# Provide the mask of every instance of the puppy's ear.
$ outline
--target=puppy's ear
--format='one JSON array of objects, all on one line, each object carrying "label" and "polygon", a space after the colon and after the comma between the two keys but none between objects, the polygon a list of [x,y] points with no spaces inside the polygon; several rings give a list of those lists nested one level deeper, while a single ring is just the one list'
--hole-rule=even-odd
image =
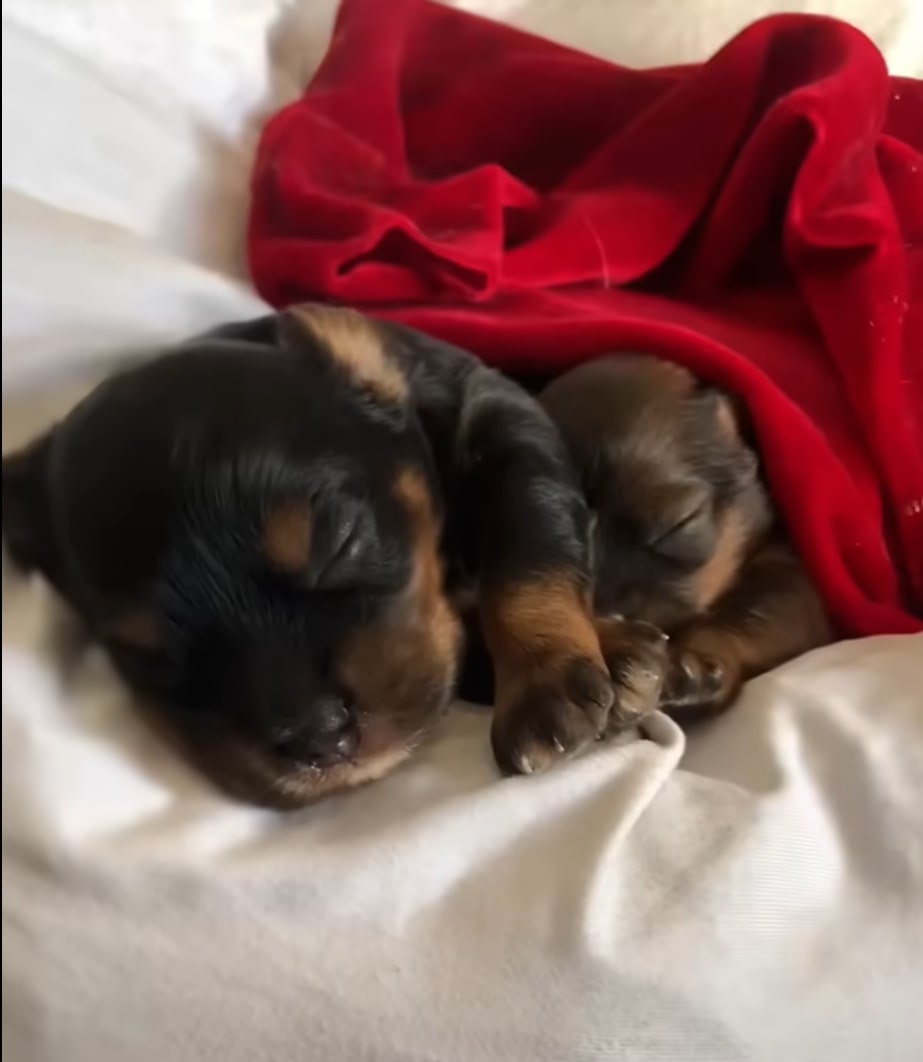
[{"label": "puppy's ear", "polygon": [[39,569],[47,572],[51,564],[53,549],[47,483],[47,474],[52,435],[50,431],[19,451],[2,457],[2,533],[11,559],[16,566],[25,571]]},{"label": "puppy's ear", "polygon": [[733,396],[712,386],[704,385],[698,388],[694,394],[694,399],[699,408],[705,412],[729,439],[740,439],[743,420],[743,408],[741,403]]},{"label": "puppy's ear", "polygon": [[759,465],[753,430],[742,399],[734,395],[706,385],[696,393],[695,399],[718,428],[721,435],[732,444],[737,454],[737,463],[738,473],[742,480],[749,480],[757,475]]}]

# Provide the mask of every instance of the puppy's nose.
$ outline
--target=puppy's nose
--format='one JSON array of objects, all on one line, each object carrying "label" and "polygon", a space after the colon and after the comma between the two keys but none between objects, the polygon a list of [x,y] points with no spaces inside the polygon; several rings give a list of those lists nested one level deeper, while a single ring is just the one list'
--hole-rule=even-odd
[{"label": "puppy's nose", "polygon": [[277,728],[272,737],[272,747],[277,754],[296,762],[322,767],[353,758],[358,746],[358,735],[352,712],[342,699],[331,698],[315,705],[304,717],[295,724]]}]

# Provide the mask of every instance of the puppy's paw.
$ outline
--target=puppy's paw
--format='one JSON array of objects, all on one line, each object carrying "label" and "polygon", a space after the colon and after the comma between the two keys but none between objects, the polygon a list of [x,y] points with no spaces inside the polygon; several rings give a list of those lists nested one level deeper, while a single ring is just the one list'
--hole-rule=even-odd
[{"label": "puppy's paw", "polygon": [[598,620],[598,627],[603,653],[615,687],[615,697],[607,727],[607,733],[614,733],[637,724],[639,720],[658,707],[670,662],[668,637],[656,627],[644,622],[619,619]]},{"label": "puppy's paw", "polygon": [[715,714],[727,707],[739,691],[740,677],[737,669],[730,660],[713,651],[707,652],[688,646],[678,645],[671,654],[670,664],[662,694],[660,708],[680,720],[692,720],[696,718]]},{"label": "puppy's paw", "polygon": [[558,760],[579,750],[594,741],[604,732],[615,697],[615,691],[609,675],[596,659],[579,656],[565,656],[544,662],[534,670],[498,682],[497,701],[491,736],[494,755],[503,772],[528,774],[544,770]]}]

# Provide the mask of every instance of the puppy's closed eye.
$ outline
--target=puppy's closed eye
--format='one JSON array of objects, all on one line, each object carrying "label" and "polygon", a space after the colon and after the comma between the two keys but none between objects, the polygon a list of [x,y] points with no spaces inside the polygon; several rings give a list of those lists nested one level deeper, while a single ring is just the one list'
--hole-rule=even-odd
[{"label": "puppy's closed eye", "polygon": [[700,498],[686,506],[678,508],[679,515],[664,521],[653,527],[644,542],[647,549],[665,559],[679,562],[694,561],[708,554],[714,545],[715,531],[712,502],[709,498]]},{"label": "puppy's closed eye", "polygon": [[649,548],[659,551],[663,547],[669,548],[670,543],[682,532],[696,528],[707,516],[710,506],[704,499],[671,523],[654,528],[646,542]]},{"label": "puppy's closed eye", "polygon": [[342,496],[325,499],[322,495],[310,501],[300,498],[290,498],[275,504],[264,518],[261,553],[263,558],[277,575],[284,577],[289,584],[313,591],[347,591],[362,583],[369,558],[374,552],[376,541],[375,529],[368,510],[357,500]]}]

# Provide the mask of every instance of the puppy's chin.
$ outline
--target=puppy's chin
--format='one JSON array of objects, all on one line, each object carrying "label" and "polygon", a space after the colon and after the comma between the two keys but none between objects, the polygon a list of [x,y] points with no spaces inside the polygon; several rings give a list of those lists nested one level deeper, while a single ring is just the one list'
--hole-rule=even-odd
[{"label": "puppy's chin", "polygon": [[261,745],[230,731],[206,735],[187,731],[182,736],[175,734],[187,755],[218,789],[242,802],[275,810],[297,810],[339,793],[360,787],[384,777],[405,761],[430,735],[444,712],[436,709],[426,724],[408,733],[403,733],[385,720],[370,719],[360,727],[361,737],[358,752],[354,758],[330,765],[318,766],[290,760]]}]

